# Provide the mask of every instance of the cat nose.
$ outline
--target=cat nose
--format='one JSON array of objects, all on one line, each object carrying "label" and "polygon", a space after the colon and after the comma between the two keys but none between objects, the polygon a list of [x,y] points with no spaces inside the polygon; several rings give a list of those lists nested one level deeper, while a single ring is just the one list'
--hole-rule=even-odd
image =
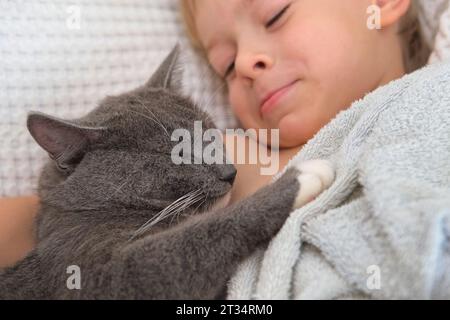
[{"label": "cat nose", "polygon": [[231,185],[234,182],[237,172],[236,168],[232,165],[230,165],[226,164],[222,169],[220,175],[220,180],[227,182],[229,182]]}]

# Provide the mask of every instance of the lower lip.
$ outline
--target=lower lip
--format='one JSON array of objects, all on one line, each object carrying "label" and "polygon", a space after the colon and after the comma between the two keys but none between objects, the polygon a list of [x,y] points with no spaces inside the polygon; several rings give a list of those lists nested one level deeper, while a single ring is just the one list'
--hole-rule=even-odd
[{"label": "lower lip", "polygon": [[263,115],[267,115],[268,114],[278,106],[281,99],[285,97],[291,90],[297,82],[299,80],[297,80],[283,88],[278,91],[273,95],[262,105],[260,110]]}]

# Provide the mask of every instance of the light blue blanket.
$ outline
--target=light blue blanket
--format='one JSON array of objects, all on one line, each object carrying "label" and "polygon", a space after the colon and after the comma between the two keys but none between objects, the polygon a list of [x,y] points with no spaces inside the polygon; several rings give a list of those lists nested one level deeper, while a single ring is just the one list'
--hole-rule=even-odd
[{"label": "light blue blanket", "polygon": [[428,67],[406,76],[376,90],[341,113],[315,136],[291,162],[320,158],[331,159],[338,169],[335,183],[314,201],[293,213],[266,250],[261,250],[242,263],[229,284],[228,299],[347,299],[351,298],[400,299],[428,299],[433,298],[450,299],[450,64],[441,64]]}]

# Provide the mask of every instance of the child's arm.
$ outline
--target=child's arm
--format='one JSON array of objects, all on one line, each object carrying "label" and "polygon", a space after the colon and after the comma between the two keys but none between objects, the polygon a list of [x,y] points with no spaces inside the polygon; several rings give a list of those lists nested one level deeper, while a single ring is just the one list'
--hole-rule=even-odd
[{"label": "child's arm", "polygon": [[0,269],[11,265],[25,256],[34,246],[34,235],[33,231],[34,225],[34,218],[37,212],[39,204],[39,200],[37,196],[26,196],[28,197],[6,198],[0,198]]},{"label": "child's arm", "polygon": [[[250,196],[259,189],[270,183],[272,176],[262,176],[260,173],[260,162],[256,164],[248,164],[234,163],[237,173],[235,181],[232,188],[232,197],[230,203],[238,202],[239,201]],[[248,159],[249,153],[249,138],[242,136],[233,134],[231,135],[224,135],[224,142],[226,147],[228,146],[227,152],[231,159],[234,160],[232,155],[244,152],[245,154],[244,159]],[[238,150],[238,145],[239,143],[248,147],[242,150]],[[234,146],[234,150],[230,150],[230,146]]]},{"label": "child's arm", "polygon": [[[276,167],[276,172],[270,175],[263,175],[261,169],[263,166],[258,155],[253,155],[257,162],[256,164],[248,164],[236,163],[234,164],[237,170],[237,175],[233,185],[231,203],[236,202],[250,196],[258,190],[272,182],[273,175],[284,169],[284,168],[288,163],[300,150],[302,146],[291,148],[289,148],[277,151],[270,151],[270,156]],[[233,135],[224,135],[224,140],[225,146],[229,146],[227,152],[231,158],[231,154],[245,153],[244,159],[250,159],[250,152],[254,152],[256,151],[249,147],[249,138],[244,136],[232,134]],[[238,150],[238,144],[247,146],[245,149]],[[234,151],[230,151],[230,146],[234,146]],[[263,147],[261,144],[260,148]]]}]

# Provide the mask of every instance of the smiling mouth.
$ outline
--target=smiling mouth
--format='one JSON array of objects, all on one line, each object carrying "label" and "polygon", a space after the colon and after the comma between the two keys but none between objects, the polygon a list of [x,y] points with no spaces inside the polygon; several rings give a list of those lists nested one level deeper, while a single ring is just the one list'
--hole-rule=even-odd
[{"label": "smiling mouth", "polygon": [[289,84],[283,87],[282,87],[271,93],[263,100],[261,104],[260,109],[262,115],[266,115],[268,114],[279,105],[279,103],[291,90],[294,86],[299,80],[295,80]]}]

